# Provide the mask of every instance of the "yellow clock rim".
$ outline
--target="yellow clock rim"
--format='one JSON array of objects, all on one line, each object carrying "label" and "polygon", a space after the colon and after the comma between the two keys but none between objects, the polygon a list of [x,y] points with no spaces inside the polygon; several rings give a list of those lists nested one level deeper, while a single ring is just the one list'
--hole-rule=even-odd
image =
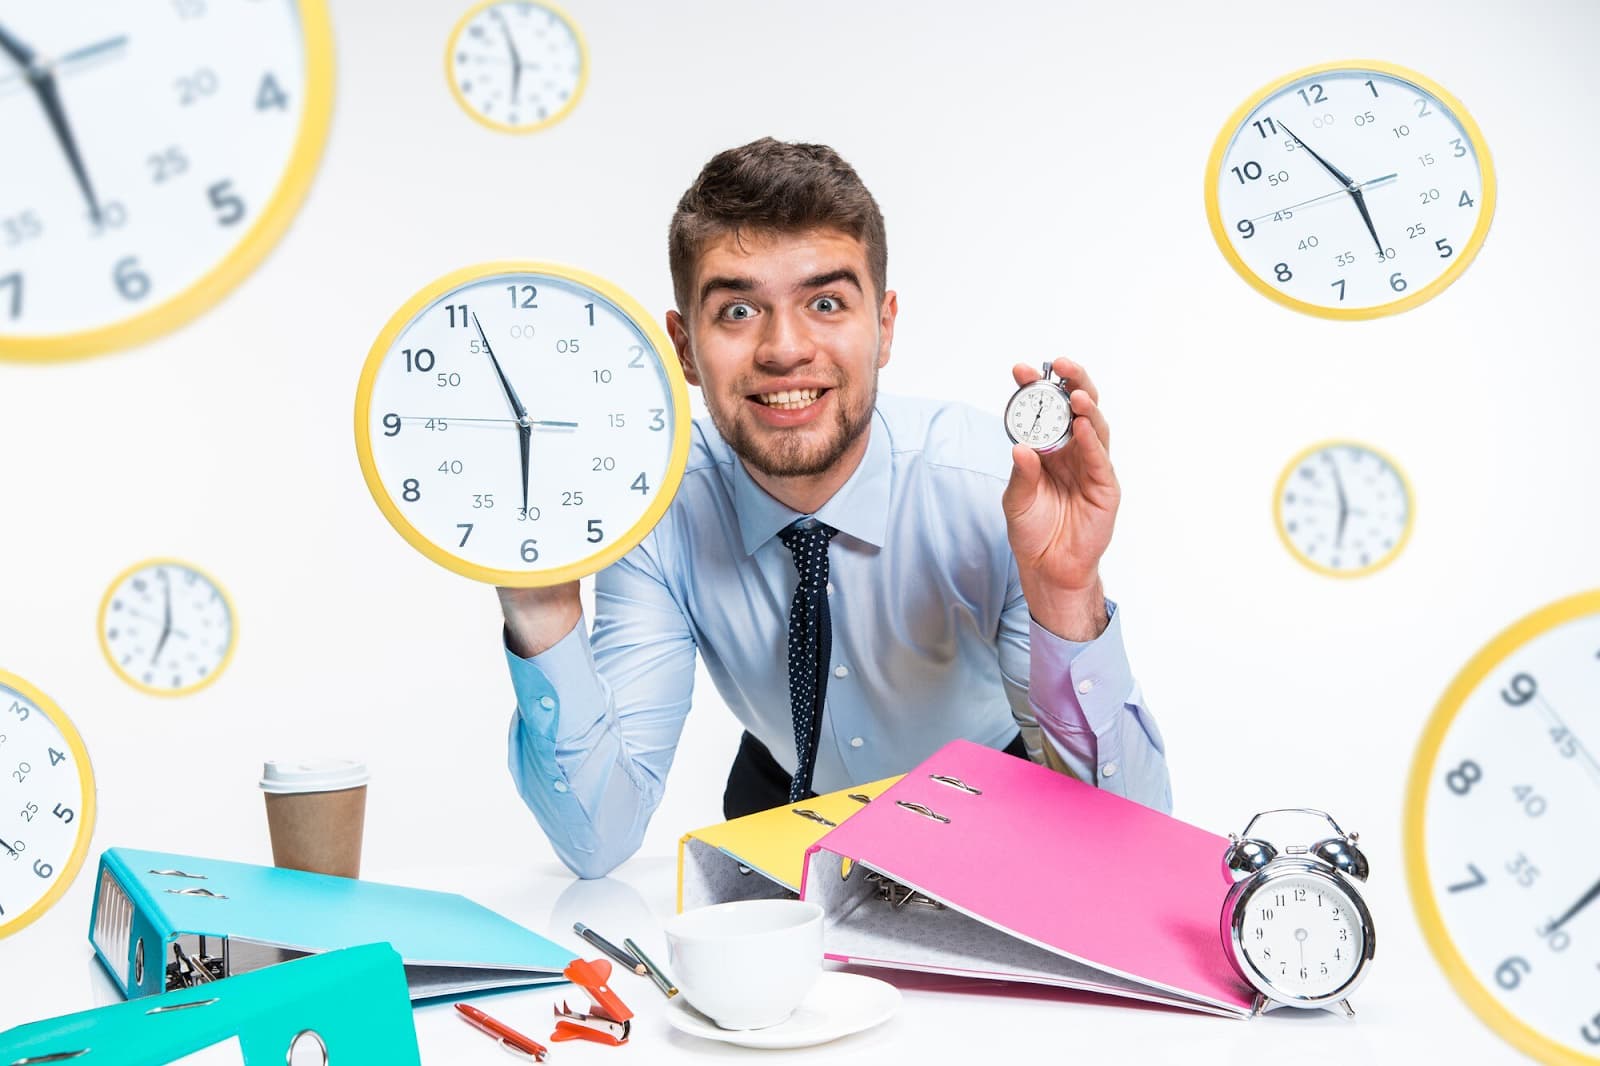
[{"label": "yellow clock rim", "polygon": [[246,234],[220,263],[185,289],[163,303],[125,319],[86,331],[56,335],[0,335],[0,360],[39,362],[72,359],[136,346],[185,325],[223,299],[259,265],[280,240],[300,208],[316,174],[331,123],[334,79],[334,51],[326,0],[295,0],[300,14],[306,63],[305,105],[290,160],[270,201]]},{"label": "yellow clock rim", "polygon": [[54,723],[73,756],[79,773],[80,795],[77,820],[80,825],[71,855],[61,875],[41,899],[14,918],[0,919],[0,940],[16,933],[43,915],[62,897],[75,879],[87,855],[96,819],[96,787],[92,765],[85,745],[76,727],[55,702],[36,687],[15,674],[0,669],[0,683],[25,697]]},{"label": "yellow clock rim", "polygon": [[[580,579],[611,565],[643,540],[663,516],[675,496],[688,463],[690,416],[687,385],[670,341],[641,304],[611,282],[580,269],[548,262],[509,260],[467,266],[440,277],[416,293],[389,319],[371,348],[361,372],[354,412],[355,441],[362,473],[372,497],[395,530],[418,551],[446,569],[481,582],[510,587],[545,587]],[[489,568],[462,558],[433,542],[412,524],[394,502],[377,472],[371,439],[370,410],[376,375],[395,340],[420,312],[443,295],[480,279],[501,274],[533,274],[570,281],[596,292],[629,317],[654,348],[666,374],[674,418],[674,434],[666,473],[648,509],[627,532],[598,552],[561,567],[520,571]]]},{"label": "yellow clock rim", "polygon": [[[1317,573],[1336,578],[1353,578],[1367,576],[1387,566],[1401,554],[1410,538],[1416,515],[1416,497],[1410,481],[1402,467],[1385,451],[1364,442],[1348,439],[1328,439],[1311,445],[1298,452],[1285,466],[1276,483],[1273,500],[1274,526],[1283,545],[1298,562]],[[1304,554],[1291,540],[1285,528],[1283,512],[1283,496],[1289,480],[1296,468],[1309,457],[1329,447],[1355,447],[1375,455],[1389,465],[1400,479],[1407,498],[1407,517],[1405,525],[1395,546],[1373,563],[1359,569],[1335,569],[1316,562]]]},{"label": "yellow clock rim", "polygon": [[1581,1055],[1541,1034],[1502,1006],[1474,976],[1445,925],[1428,872],[1425,850],[1426,804],[1439,750],[1461,708],[1480,683],[1509,655],[1535,637],[1568,622],[1600,612],[1600,588],[1560,599],[1514,622],[1474,655],[1450,683],[1426,722],[1412,764],[1406,792],[1403,834],[1407,879],[1413,906],[1427,942],[1454,990],[1483,1021],[1510,1044],[1539,1061],[1562,1066],[1594,1066],[1595,1058]]},{"label": "yellow clock rim", "polygon": [[[1428,301],[1455,282],[1468,267],[1484,243],[1493,217],[1496,200],[1496,180],[1491,156],[1480,128],[1458,99],[1435,82],[1420,73],[1395,64],[1374,60],[1352,60],[1312,65],[1284,76],[1257,90],[1228,118],[1213,146],[1205,171],[1205,200],[1210,229],[1221,252],[1234,270],[1259,292],[1287,308],[1315,316],[1344,321],[1366,320],[1403,312]],[[1218,184],[1225,153],[1246,117],[1267,98],[1294,82],[1313,75],[1350,70],[1378,73],[1406,81],[1425,91],[1449,109],[1467,135],[1479,161],[1482,184],[1479,219],[1476,228],[1451,265],[1431,283],[1394,301],[1365,308],[1332,308],[1298,300],[1273,287],[1252,271],[1234,249],[1220,211]]]},{"label": "yellow clock rim", "polygon": [[580,55],[580,72],[578,82],[566,103],[550,116],[535,123],[514,125],[493,120],[479,113],[471,104],[459,88],[452,61],[460,35],[471,20],[481,12],[510,0],[481,0],[466,11],[457,21],[448,37],[444,57],[446,81],[458,105],[477,123],[495,131],[514,134],[527,134],[545,129],[562,121],[573,111],[585,92],[590,73],[590,55],[586,40],[579,26],[563,8],[546,0],[526,0],[554,14],[567,26],[577,43]]},{"label": "yellow clock rim", "polygon": [[[216,682],[231,663],[238,645],[239,621],[233,600],[222,584],[208,571],[187,561],[171,557],[157,557],[144,560],[127,567],[112,580],[102,598],[97,617],[97,635],[102,653],[114,672],[124,681],[136,689],[149,695],[172,698],[190,695]],[[126,580],[139,571],[154,566],[175,566],[194,572],[211,584],[222,598],[228,610],[230,622],[230,638],[228,648],[216,669],[199,682],[179,688],[159,688],[145,683],[126,672],[116,660],[106,635],[107,618],[110,604],[116,591]]]}]

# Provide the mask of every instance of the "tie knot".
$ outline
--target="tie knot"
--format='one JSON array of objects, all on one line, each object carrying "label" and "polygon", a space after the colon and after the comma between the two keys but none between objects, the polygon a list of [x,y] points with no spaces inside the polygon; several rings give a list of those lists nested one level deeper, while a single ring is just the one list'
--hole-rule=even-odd
[{"label": "tie knot", "polygon": [[819,588],[826,583],[828,573],[827,548],[830,540],[838,532],[835,528],[811,519],[802,519],[780,531],[778,535],[787,548],[792,552],[802,587]]}]

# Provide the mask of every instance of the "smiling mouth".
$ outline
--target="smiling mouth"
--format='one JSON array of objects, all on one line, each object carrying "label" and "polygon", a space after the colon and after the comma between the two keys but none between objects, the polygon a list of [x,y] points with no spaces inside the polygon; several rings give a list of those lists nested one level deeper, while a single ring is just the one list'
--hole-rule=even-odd
[{"label": "smiling mouth", "polygon": [[809,406],[829,390],[820,388],[803,389],[755,394],[748,398],[769,407],[780,410],[800,410]]}]

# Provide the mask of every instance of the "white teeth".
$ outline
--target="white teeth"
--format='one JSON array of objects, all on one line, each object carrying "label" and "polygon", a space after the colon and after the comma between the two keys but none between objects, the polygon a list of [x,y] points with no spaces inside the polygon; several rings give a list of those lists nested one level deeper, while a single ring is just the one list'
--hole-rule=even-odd
[{"label": "white teeth", "polygon": [[811,389],[791,390],[762,394],[758,394],[758,399],[765,405],[781,409],[795,410],[808,406],[817,399],[822,390],[813,388]]}]

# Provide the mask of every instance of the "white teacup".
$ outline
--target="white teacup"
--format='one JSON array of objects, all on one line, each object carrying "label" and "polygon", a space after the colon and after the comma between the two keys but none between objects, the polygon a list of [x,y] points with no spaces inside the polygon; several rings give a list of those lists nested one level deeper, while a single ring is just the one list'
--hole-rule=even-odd
[{"label": "white teacup", "polygon": [[688,1003],[723,1029],[748,1031],[780,1024],[794,1012],[820,977],[823,952],[822,908],[814,902],[782,899],[737,901],[689,910],[670,919],[665,927],[671,977]]}]

